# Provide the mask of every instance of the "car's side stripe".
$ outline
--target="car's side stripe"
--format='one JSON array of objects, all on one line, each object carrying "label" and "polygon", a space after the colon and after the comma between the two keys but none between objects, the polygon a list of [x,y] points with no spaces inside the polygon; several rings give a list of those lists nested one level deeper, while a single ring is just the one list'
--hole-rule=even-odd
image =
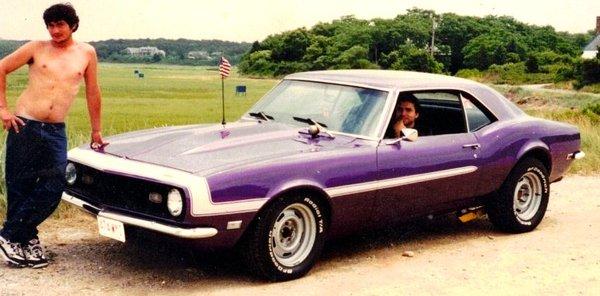
[{"label": "car's side stripe", "polygon": [[473,166],[462,167],[421,174],[412,175],[389,179],[368,182],[334,187],[326,188],[325,191],[330,197],[335,197],[372,191],[380,189],[384,189],[417,183],[466,174],[477,171],[477,167]]},{"label": "car's side stripe", "polygon": [[[160,182],[184,187],[191,196],[191,216],[219,215],[257,211],[267,202],[268,198],[255,199],[231,202],[213,202],[211,198],[207,183],[205,178],[182,171],[157,165],[130,160],[89,150],[76,148],[69,151],[69,159],[110,173],[135,176]],[[445,170],[390,179],[325,188],[325,192],[331,197],[336,197],[394,187],[466,174],[476,171],[478,167],[472,166],[467,166]]]}]

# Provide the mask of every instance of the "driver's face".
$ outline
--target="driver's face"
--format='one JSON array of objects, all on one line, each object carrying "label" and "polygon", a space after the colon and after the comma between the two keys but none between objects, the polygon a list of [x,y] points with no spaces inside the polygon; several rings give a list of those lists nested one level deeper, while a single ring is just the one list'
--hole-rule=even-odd
[{"label": "driver's face", "polygon": [[405,127],[412,128],[414,128],[416,118],[418,118],[419,114],[420,113],[416,112],[415,107],[413,103],[408,101],[402,101],[396,110],[396,114],[395,114],[397,119],[401,119]]}]

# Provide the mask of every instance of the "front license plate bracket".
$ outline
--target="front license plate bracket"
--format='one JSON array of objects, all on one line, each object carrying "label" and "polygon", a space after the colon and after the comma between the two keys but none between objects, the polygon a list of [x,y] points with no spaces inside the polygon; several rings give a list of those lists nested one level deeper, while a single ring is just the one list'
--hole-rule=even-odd
[{"label": "front license plate bracket", "polygon": [[99,232],[100,235],[114,239],[122,242],[126,242],[125,234],[124,223],[111,219],[100,216],[97,217]]}]

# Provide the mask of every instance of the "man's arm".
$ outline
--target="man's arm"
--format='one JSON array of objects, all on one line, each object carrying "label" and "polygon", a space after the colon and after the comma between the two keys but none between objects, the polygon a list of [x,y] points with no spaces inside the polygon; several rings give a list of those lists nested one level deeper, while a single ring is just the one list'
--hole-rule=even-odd
[{"label": "man's arm", "polygon": [[402,120],[403,119],[399,119],[394,125],[393,127],[394,131],[395,137],[398,138],[402,136],[402,129],[406,128]]},{"label": "man's arm", "polygon": [[101,133],[102,128],[101,121],[101,95],[97,78],[97,57],[94,48],[90,46],[88,52],[89,58],[89,62],[85,72],[86,96],[87,104],[90,120],[92,130],[91,135],[91,144],[92,148],[100,148],[108,144],[103,141]]},{"label": "man's arm", "polygon": [[6,95],[6,76],[17,69],[24,65],[33,58],[33,54],[38,43],[39,42],[33,41],[25,44],[12,53],[0,60],[0,118],[2,121],[4,129],[8,130],[13,127],[17,133],[19,130],[19,125],[24,125],[23,121],[9,111]]}]

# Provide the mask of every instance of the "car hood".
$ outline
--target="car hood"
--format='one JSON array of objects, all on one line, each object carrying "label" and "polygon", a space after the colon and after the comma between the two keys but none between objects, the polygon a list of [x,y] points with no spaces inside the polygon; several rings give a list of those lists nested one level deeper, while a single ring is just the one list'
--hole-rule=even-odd
[{"label": "car hood", "polygon": [[106,138],[110,144],[103,149],[105,153],[125,158],[159,165],[177,169],[201,175],[205,175],[227,169],[262,161],[267,161],[300,153],[320,151],[348,146],[355,138],[344,136],[338,136],[334,139],[323,137],[312,139],[307,135],[299,132],[307,129],[273,122],[261,123],[254,121],[229,123],[225,126],[221,125],[200,125],[158,128],[127,133]]}]

